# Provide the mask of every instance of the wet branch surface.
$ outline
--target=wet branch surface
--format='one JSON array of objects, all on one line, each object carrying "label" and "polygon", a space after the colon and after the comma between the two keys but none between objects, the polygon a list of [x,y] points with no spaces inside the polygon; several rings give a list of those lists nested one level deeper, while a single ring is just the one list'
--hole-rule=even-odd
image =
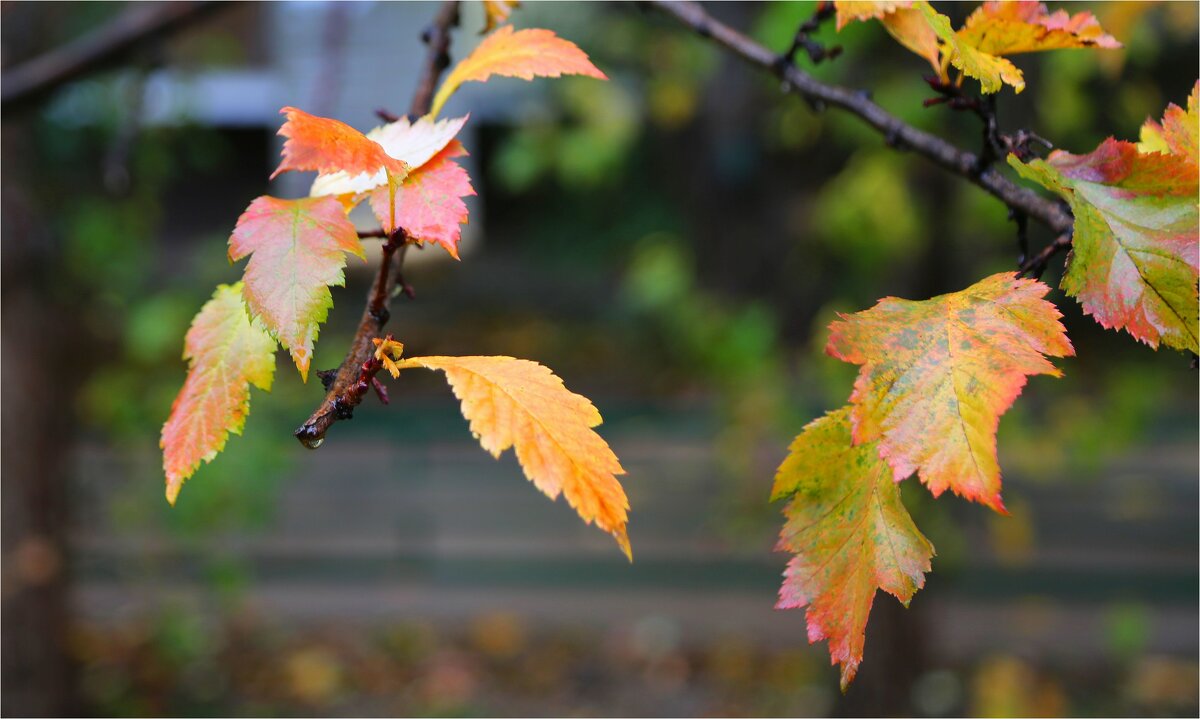
[{"label": "wet branch surface", "polygon": [[[371,340],[378,337],[390,317],[389,302],[398,285],[410,298],[413,292],[402,280],[402,268],[409,239],[401,228],[390,235],[372,232],[362,233],[366,237],[386,237],[381,262],[367,299],[367,303],[350,348],[343,362],[328,383],[326,394],[320,405],[294,433],[298,440],[310,448],[319,445],[330,427],[339,420],[351,418],[354,407],[360,403],[373,385],[381,364],[374,358],[375,347]],[[421,35],[428,48],[427,57],[409,111],[409,117],[416,118],[428,113],[439,77],[449,64],[450,31],[459,21],[457,0],[447,0],[440,8],[432,23]]]},{"label": "wet branch surface", "polygon": [[[1032,190],[1017,186],[993,167],[989,157],[982,157],[957,147],[941,138],[906,124],[875,103],[862,91],[823,83],[790,63],[781,63],[778,55],[709,15],[698,3],[686,1],[651,0],[650,5],[674,18],[700,35],[724,47],[751,64],[773,73],[784,83],[785,89],[799,94],[815,108],[836,107],[855,115],[879,131],[890,146],[909,150],[970,181],[1004,202],[1010,209],[1043,223],[1059,236],[1069,236],[1074,219],[1061,203],[1040,196]],[[1055,241],[1051,254],[1069,246]]]}]

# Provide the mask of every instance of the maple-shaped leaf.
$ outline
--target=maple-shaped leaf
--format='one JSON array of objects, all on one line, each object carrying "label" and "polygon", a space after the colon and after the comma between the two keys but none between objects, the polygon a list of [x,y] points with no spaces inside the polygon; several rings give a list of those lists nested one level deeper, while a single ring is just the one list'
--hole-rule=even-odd
[{"label": "maple-shaped leaf", "polygon": [[381,170],[398,182],[407,172],[406,165],[389,155],[380,144],[368,138],[352,127],[337,120],[312,115],[293,107],[283,107],[280,112],[288,118],[277,133],[287,138],[283,146],[281,163],[271,176],[271,179],[286,171],[316,171],[320,173],[344,172],[352,176],[362,174],[374,176]]},{"label": "maple-shaped leaf", "polygon": [[229,241],[229,259],[234,262],[252,254],[244,273],[244,297],[252,312],[290,353],[305,382],[310,365],[314,342],[332,304],[329,285],[344,286],[345,252],[365,258],[365,252],[354,226],[347,218],[342,206],[335,198],[327,197],[287,200],[264,196],[254,200],[240,217]]},{"label": "maple-shaped leaf", "polygon": [[1195,157],[1156,152],[1140,152],[1137,145],[1109,138],[1090,154],[1078,156],[1056,150],[1047,160],[1034,159],[1026,165],[1011,154],[1008,161],[1021,175],[1058,194],[1070,204],[1074,218],[1072,245],[1061,287],[1080,302],[1085,312],[1106,328],[1122,329],[1156,349],[1160,344],[1200,353],[1197,328],[1198,308],[1197,282],[1200,277],[1200,214],[1197,209],[1198,182]]},{"label": "maple-shaped leaf", "polygon": [[632,558],[626,527],[629,502],[616,476],[625,472],[609,446],[592,428],[602,423],[600,414],[588,399],[566,389],[561,380],[545,367],[531,361],[501,356],[473,356],[461,357],[433,356],[409,358],[398,363],[400,368],[419,367],[444,371],[473,433],[487,451],[497,458],[504,450],[514,446],[519,464],[536,487],[553,500],[561,493],[586,523],[594,522],[601,529],[611,534],[627,557]]},{"label": "maple-shaped leaf", "polygon": [[[367,138],[379,144],[389,156],[403,163],[411,174],[429,162],[451,143],[468,120],[468,116],[435,121],[425,116],[412,123],[406,118],[377,127],[365,134]],[[338,196],[362,194],[387,184],[387,173],[381,170],[372,175],[351,175],[345,172],[338,172],[320,175],[315,179],[310,190],[310,196],[334,195]]]},{"label": "maple-shaped leaf", "polygon": [[1017,278],[1014,273],[999,273],[960,291],[919,302],[887,297],[868,310],[843,316],[833,323],[826,351],[834,357],[862,366],[851,396],[855,443],[879,442],[879,453],[891,465],[897,482],[918,470],[921,480],[936,497],[947,489],[1003,512],[995,436],[1000,418],[1021,391],[1027,376],[1039,374],[1061,375],[1046,356],[1064,357],[1074,354],[1054,305],[1042,299],[1050,288],[1037,281]]},{"label": "maple-shaped leaf", "polygon": [[1148,118],[1141,129],[1139,149],[1142,153],[1157,152],[1174,155],[1188,161],[1194,169],[1194,174],[1200,159],[1200,109],[1200,80],[1198,80],[1188,98],[1186,111],[1173,103],[1169,104],[1160,123]]},{"label": "maple-shaped leaf", "polygon": [[242,287],[238,284],[220,286],[194,319],[185,339],[184,357],[189,363],[188,376],[173,405],[161,433],[167,500],[173,505],[183,484],[203,462],[211,461],[224,447],[229,433],[240,434],[249,411],[249,388],[251,384],[263,390],[269,390],[273,380],[275,343],[263,328],[248,316],[242,297]]},{"label": "maple-shaped leaf", "polygon": [[462,83],[473,81],[483,82],[496,75],[530,80],[537,76],[550,77],[573,74],[607,80],[606,76],[592,64],[585,53],[572,42],[558,37],[548,29],[527,29],[515,31],[507,24],[484,38],[477,47],[452,70],[436,93],[432,105],[430,116],[436,116],[446,101]]},{"label": "maple-shaped leaf", "polygon": [[483,0],[483,6],[485,14],[485,25],[480,34],[486,34],[501,25],[507,23],[512,10],[520,6],[519,0]]},{"label": "maple-shaped leaf", "polygon": [[836,25],[839,31],[851,21],[878,19],[890,35],[906,48],[927,60],[936,72],[941,70],[938,37],[921,11],[913,6],[913,0],[886,0],[875,2],[864,0],[835,0],[837,15]]},{"label": "maple-shaped leaf", "polygon": [[453,158],[467,154],[459,142],[453,140],[440,154],[419,169],[411,173],[393,193],[389,193],[388,188],[378,188],[371,193],[370,204],[383,229],[390,233],[398,227],[403,229],[408,237],[418,242],[431,242],[439,244],[457,260],[462,224],[467,221],[468,211],[462,198],[476,194],[465,169],[456,163]]},{"label": "maple-shaped leaf", "polygon": [[832,663],[841,663],[841,688],[845,691],[862,661],[866,625],[877,588],[890,593],[906,606],[922,585],[935,549],[918,530],[902,503],[899,489],[887,464],[880,458],[876,442],[853,443],[849,407],[831,413],[810,423],[792,443],[788,455],[776,473],[772,499],[792,498],[785,508],[786,521],[777,548],[794,554],[786,569],[776,608],[805,608],[809,642],[827,639]]}]

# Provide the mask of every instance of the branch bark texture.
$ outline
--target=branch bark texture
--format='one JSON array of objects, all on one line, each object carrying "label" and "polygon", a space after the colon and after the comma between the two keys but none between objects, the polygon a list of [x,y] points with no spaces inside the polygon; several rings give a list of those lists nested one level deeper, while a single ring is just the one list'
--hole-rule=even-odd
[{"label": "branch bark texture", "polygon": [[1013,208],[1041,222],[1060,235],[1069,234],[1073,224],[1073,217],[1062,205],[1015,184],[973,153],[961,149],[941,138],[911,126],[889,113],[860,91],[824,83],[789,63],[781,63],[779,56],[736,30],[713,18],[696,2],[651,0],[651,5],[705,37],[726,48],[750,64],[771,72],[781,79],[787,89],[797,93],[814,105],[840,108],[856,116],[879,131],[890,145],[906,148],[969,180]]}]

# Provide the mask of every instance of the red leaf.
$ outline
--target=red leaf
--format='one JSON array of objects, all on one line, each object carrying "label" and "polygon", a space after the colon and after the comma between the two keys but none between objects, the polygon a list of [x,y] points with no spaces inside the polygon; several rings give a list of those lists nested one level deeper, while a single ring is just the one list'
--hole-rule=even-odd
[{"label": "red leaf", "polygon": [[353,224],[348,221],[342,206],[335,197],[286,200],[265,196],[254,200],[239,219],[229,241],[229,259],[235,262],[253,253],[244,273],[246,301],[252,311],[290,352],[305,382],[312,357],[313,344],[332,304],[328,285],[344,285],[345,252],[366,258]]},{"label": "red leaf", "polygon": [[458,141],[452,141],[444,150],[418,170],[410,174],[394,193],[395,228],[391,223],[389,208],[389,191],[387,187],[376,188],[371,194],[370,203],[377,218],[386,231],[391,232],[402,227],[409,237],[420,242],[433,242],[442,246],[457,260],[462,223],[467,222],[468,210],[462,198],[476,194],[467,173],[453,158],[467,154]]}]

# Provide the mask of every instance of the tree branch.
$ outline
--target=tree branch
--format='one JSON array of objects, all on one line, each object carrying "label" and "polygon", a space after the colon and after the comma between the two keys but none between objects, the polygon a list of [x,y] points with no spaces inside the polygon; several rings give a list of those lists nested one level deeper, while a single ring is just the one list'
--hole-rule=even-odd
[{"label": "tree branch", "polygon": [[188,26],[208,12],[228,5],[207,0],[199,2],[165,2],[140,5],[124,12],[100,27],[72,41],[23,63],[15,68],[5,68],[0,98],[6,113],[49,92],[67,82],[116,62],[139,45],[148,41],[158,41]]},{"label": "tree branch", "polygon": [[940,138],[911,126],[890,114],[859,91],[823,83],[795,66],[778,62],[778,56],[734,29],[712,18],[698,3],[687,1],[650,0],[651,5],[676,19],[700,35],[720,44],[751,64],[772,72],[784,82],[785,89],[796,92],[816,107],[829,106],[840,108],[858,117],[878,130],[890,145],[908,148],[947,170],[965,178],[1001,200],[1009,207],[1038,220],[1060,235],[1068,234],[1073,225],[1073,218],[1059,203],[1042,197],[1031,190],[1017,186],[992,167],[984,167],[979,157]]},{"label": "tree branch", "polygon": [[[388,304],[400,278],[408,238],[402,229],[389,236],[383,247],[383,257],[350,349],[327,389],[325,398],[304,424],[294,432],[299,441],[310,448],[319,446],[329,428],[338,420],[350,418],[354,407],[361,402],[379,369],[379,363],[373,359],[374,349],[372,339],[376,338],[389,318]],[[422,39],[428,46],[426,61],[408,113],[412,118],[428,114],[438,78],[449,64],[450,29],[458,24],[458,0],[445,0],[431,26],[422,33]],[[405,285],[405,292],[411,296],[411,290]],[[375,233],[362,233],[371,237]]]}]

